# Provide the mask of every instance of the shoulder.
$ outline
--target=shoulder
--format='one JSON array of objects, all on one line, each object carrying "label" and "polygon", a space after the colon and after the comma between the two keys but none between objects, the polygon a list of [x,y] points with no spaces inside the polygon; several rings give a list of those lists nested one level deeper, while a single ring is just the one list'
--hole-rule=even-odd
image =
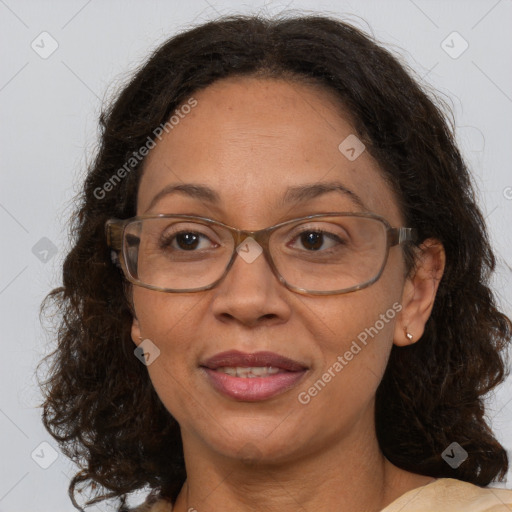
[{"label": "shoulder", "polygon": [[[407,492],[380,512],[508,512],[512,511],[512,490],[508,489],[492,487],[482,487],[460,480],[448,478],[441,478],[431,483]],[[128,512],[172,512],[172,505],[169,501],[162,499],[148,501]]]},{"label": "shoulder", "polygon": [[433,482],[407,492],[385,508],[381,512],[488,512],[510,512],[512,508],[512,490],[494,487],[482,487],[460,480],[449,478],[440,478]]}]

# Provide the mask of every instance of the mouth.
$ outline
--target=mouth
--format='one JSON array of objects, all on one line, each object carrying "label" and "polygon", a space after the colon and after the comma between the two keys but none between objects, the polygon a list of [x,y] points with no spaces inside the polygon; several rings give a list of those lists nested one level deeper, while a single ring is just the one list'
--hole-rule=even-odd
[{"label": "mouth", "polygon": [[308,370],[307,366],[299,362],[272,352],[260,352],[249,354],[236,351],[229,351],[218,354],[207,360],[200,365],[214,389],[224,395],[239,401],[256,401],[265,400],[287,391],[296,385]]},{"label": "mouth", "polygon": [[284,370],[270,366],[268,367],[256,366],[258,367],[218,367],[215,371],[224,373],[231,376],[235,377],[244,378],[257,378],[266,377],[280,373],[283,373],[287,370]]}]

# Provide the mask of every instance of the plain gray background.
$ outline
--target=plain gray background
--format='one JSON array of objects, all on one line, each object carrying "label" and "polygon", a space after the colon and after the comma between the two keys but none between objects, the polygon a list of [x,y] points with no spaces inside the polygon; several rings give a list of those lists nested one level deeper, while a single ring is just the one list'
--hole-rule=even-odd
[{"label": "plain gray background", "polygon": [[[483,0],[305,1],[241,3],[209,0],[169,1],[38,1],[0,0],[0,47],[2,52],[0,75],[1,155],[0,218],[2,238],[0,285],[3,357],[0,361],[1,388],[0,403],[1,454],[0,485],[0,512],[74,511],[66,491],[73,466],[62,454],[40,422],[39,395],[34,374],[36,364],[53,346],[39,323],[38,308],[45,294],[60,283],[60,268],[68,245],[66,223],[73,206],[72,199],[95,149],[98,115],[103,101],[114,93],[116,87],[159,44],[178,31],[220,15],[237,12],[274,14],[284,11],[324,13],[339,16],[368,31],[411,66],[420,82],[434,87],[453,107],[459,144],[472,170],[499,261],[493,283],[503,310],[512,316],[512,170],[512,66],[511,0]],[[509,378],[488,401],[487,415],[496,434],[512,455],[512,382]],[[512,487],[512,472],[508,472],[508,487]],[[89,510],[109,510],[104,504]]]}]

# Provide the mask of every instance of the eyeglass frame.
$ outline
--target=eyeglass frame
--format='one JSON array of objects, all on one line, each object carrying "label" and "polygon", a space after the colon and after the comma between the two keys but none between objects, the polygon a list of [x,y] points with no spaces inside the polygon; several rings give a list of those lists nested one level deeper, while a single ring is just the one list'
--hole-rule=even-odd
[{"label": "eyeglass frame", "polygon": [[[106,221],[105,226],[106,244],[112,251],[112,261],[123,270],[124,275],[129,282],[148,289],[169,293],[193,293],[211,289],[218,285],[226,276],[233,264],[238,253],[237,249],[249,236],[261,246],[264,256],[272,271],[280,283],[290,290],[303,295],[339,295],[352,292],[369,287],[377,281],[381,276],[387,263],[390,248],[408,242],[415,242],[417,238],[417,229],[407,227],[392,227],[386,219],[379,215],[369,212],[329,212],[315,214],[288,220],[269,227],[258,230],[242,230],[212,219],[200,216],[180,214],[149,214],[137,216],[126,219],[111,218]],[[376,276],[368,281],[346,289],[330,291],[311,291],[291,285],[282,277],[276,267],[269,249],[269,242],[271,234],[280,227],[291,224],[316,218],[331,217],[331,216],[358,217],[373,219],[382,223],[386,229],[386,250],[382,265]],[[194,221],[199,220],[209,224],[220,226],[227,229],[233,237],[234,245],[233,252],[227,265],[221,277],[209,285],[203,287],[190,289],[178,289],[164,288],[144,283],[130,274],[126,260],[126,255],[124,249],[124,235],[126,226],[131,223],[152,218],[176,218]]]}]

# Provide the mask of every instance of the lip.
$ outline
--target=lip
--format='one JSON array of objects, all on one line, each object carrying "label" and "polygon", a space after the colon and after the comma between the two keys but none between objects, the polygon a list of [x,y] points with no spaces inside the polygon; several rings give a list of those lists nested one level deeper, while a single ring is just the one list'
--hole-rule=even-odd
[{"label": "lip", "polygon": [[245,367],[272,366],[284,370],[293,372],[308,369],[305,365],[286,357],[272,352],[264,351],[253,353],[244,353],[236,350],[232,350],[216,354],[204,362],[200,365],[213,370],[215,370],[220,367]]},{"label": "lip", "polygon": [[[248,354],[233,350],[217,354],[200,364],[212,386],[222,394],[239,401],[258,401],[265,400],[285,392],[295,386],[307,372],[308,368],[299,362],[272,352],[259,352]],[[233,376],[215,370],[221,367],[262,367],[269,366],[279,368],[283,372],[265,377],[245,378]]]}]

